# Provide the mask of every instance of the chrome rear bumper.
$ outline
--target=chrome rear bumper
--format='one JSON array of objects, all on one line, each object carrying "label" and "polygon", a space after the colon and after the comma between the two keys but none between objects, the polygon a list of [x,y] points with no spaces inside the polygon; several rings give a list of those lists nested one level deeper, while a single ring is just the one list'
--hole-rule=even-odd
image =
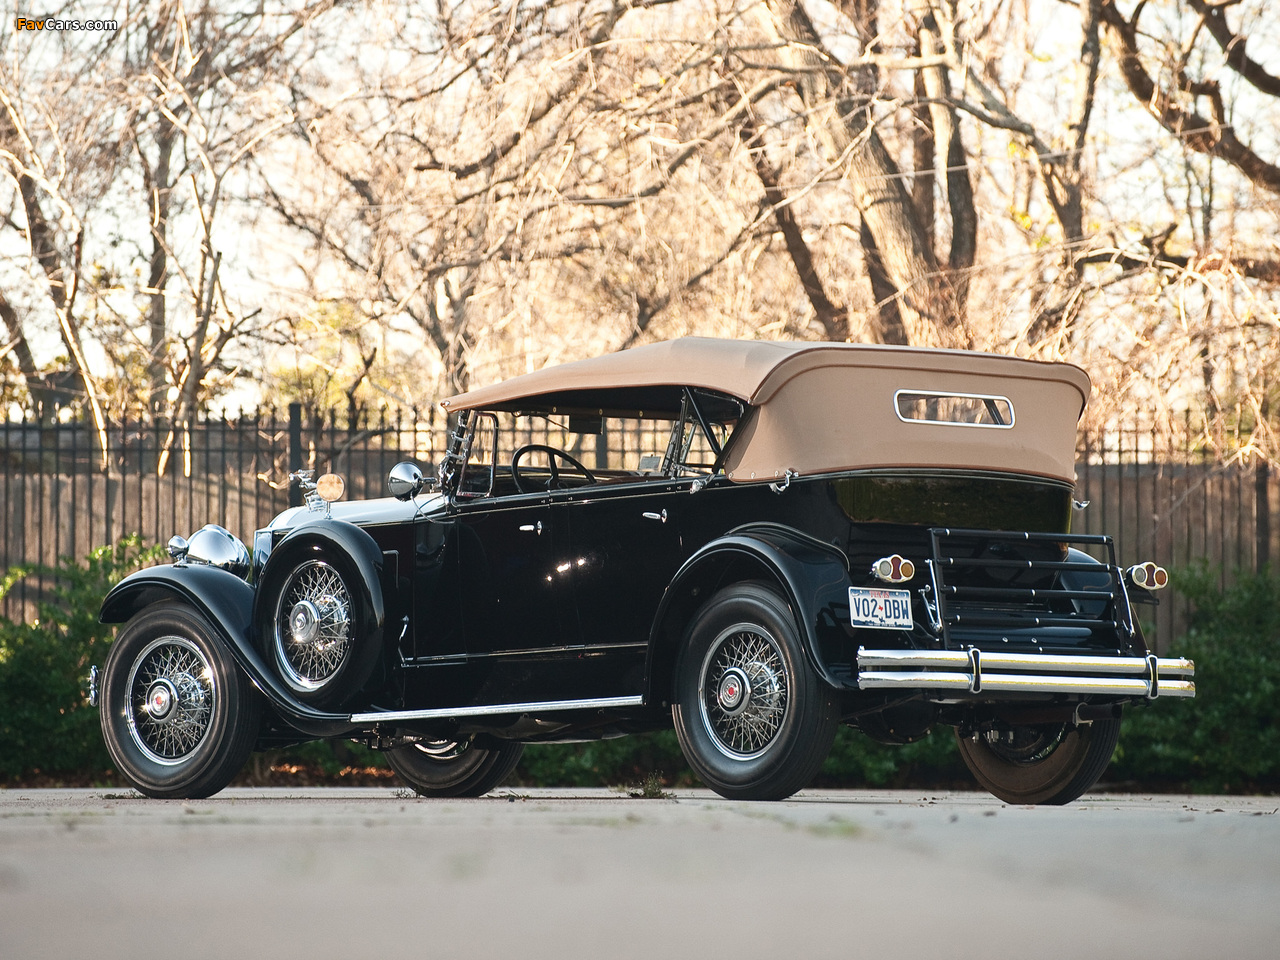
[{"label": "chrome rear bumper", "polygon": [[1070,656],[986,652],[975,648],[964,651],[876,650],[858,648],[857,679],[859,689],[895,688],[952,691],[962,696],[1001,693],[1093,694],[1154,699],[1160,696],[1195,697],[1194,663],[1186,658]]}]

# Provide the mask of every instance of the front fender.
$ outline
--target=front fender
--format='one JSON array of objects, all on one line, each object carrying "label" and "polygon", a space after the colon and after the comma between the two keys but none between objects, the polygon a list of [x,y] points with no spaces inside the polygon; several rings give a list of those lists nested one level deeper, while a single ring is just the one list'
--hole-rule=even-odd
[{"label": "front fender", "polygon": [[254,589],[242,579],[215,566],[193,564],[158,566],[135,572],[114,586],[104,598],[100,613],[100,622],[112,624],[125,622],[146,607],[160,601],[178,599],[196,608],[230,641],[238,637],[247,640],[249,636]]},{"label": "front fender", "polygon": [[240,667],[286,721],[302,733],[319,737],[337,736],[356,729],[347,715],[323,712],[298,702],[267,667],[252,641],[252,620],[255,591],[249,584],[229,572],[207,565],[172,565],[150,568],[131,574],[110,590],[102,604],[99,620],[104,623],[123,623],[154,603],[176,601],[187,604],[200,612],[223,641]]},{"label": "front fender", "polygon": [[839,550],[780,524],[761,523],[740,527],[703,546],[683,564],[664,592],[651,632],[648,658],[646,701],[666,701],[685,627],[700,605],[726,584],[748,580],[766,580],[783,594],[793,612],[807,657],[818,675],[833,688],[848,687],[848,679],[835,665],[844,661],[836,651],[847,645],[848,635],[842,626],[847,619],[850,578],[844,555]]}]

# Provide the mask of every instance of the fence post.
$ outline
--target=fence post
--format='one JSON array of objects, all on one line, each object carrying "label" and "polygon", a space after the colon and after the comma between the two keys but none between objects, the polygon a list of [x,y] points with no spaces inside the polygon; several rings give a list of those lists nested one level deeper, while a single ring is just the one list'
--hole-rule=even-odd
[{"label": "fence post", "polygon": [[1263,457],[1259,457],[1255,470],[1256,538],[1256,569],[1260,574],[1269,563],[1271,538],[1270,519],[1270,504],[1269,461]]},{"label": "fence post", "polygon": [[[289,404],[289,429],[288,433],[289,455],[289,469],[291,474],[301,470],[303,461],[302,441],[301,404],[294,402]],[[291,480],[289,484],[289,507],[296,507],[301,506],[303,502],[301,489],[296,482]]]}]

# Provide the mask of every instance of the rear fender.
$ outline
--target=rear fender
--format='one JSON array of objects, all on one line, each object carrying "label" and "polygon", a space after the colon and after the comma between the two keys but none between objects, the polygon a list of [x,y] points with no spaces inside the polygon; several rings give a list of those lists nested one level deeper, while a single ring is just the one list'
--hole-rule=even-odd
[{"label": "rear fender", "polygon": [[764,581],[778,590],[788,602],[810,663],[824,681],[836,689],[848,686],[833,667],[833,652],[848,645],[848,590],[851,584],[845,557],[836,548],[779,524],[755,524],[741,527],[699,549],[682,566],[665,591],[651,630],[646,676],[646,702],[669,702],[676,661],[685,631],[697,610],[719,589],[735,582]]},{"label": "rear fender", "polygon": [[212,566],[192,564],[154,567],[133,573],[112,588],[103,601],[99,618],[102,623],[123,623],[153,604],[168,602],[184,603],[199,611],[226,646],[240,667],[276,710],[283,720],[303,734],[315,737],[337,736],[355,730],[347,715],[320,711],[297,701],[267,667],[252,640],[252,618],[255,590],[243,580],[228,572]]}]

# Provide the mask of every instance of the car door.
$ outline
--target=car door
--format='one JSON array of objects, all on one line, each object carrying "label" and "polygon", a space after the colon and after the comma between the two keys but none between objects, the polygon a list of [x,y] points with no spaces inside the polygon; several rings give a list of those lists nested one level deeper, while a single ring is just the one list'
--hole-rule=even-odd
[{"label": "car door", "polygon": [[496,424],[478,423],[472,455],[462,476],[454,506],[458,564],[469,694],[475,704],[531,703],[564,699],[566,685],[557,666],[578,646],[577,622],[572,615],[572,586],[565,559],[563,508],[553,506],[548,491],[521,492],[495,481],[491,443],[496,441]]},{"label": "car door", "polygon": [[467,656],[515,655],[520,652],[551,649],[565,644],[566,638],[559,614],[569,587],[556,570],[555,532],[548,496],[535,494],[490,501],[479,501],[460,505],[457,513],[460,581],[463,598]]},{"label": "car door", "polygon": [[679,530],[682,512],[690,507],[692,479],[676,480],[660,479],[634,483],[586,488],[570,492],[565,501],[574,602],[584,659],[591,661],[590,677],[598,696],[624,696],[640,693],[651,624],[664,590],[687,555]]},{"label": "car door", "polygon": [[630,695],[641,691],[651,628],[662,596],[681,564],[701,543],[686,540],[687,531],[706,524],[694,524],[692,512],[705,507],[708,495],[701,492],[712,478],[720,437],[713,447],[687,411],[672,426],[665,457],[646,457],[648,471],[635,469],[633,477],[573,490],[566,499],[570,554],[573,562],[575,606],[586,656],[597,660],[596,679],[614,695]]}]

